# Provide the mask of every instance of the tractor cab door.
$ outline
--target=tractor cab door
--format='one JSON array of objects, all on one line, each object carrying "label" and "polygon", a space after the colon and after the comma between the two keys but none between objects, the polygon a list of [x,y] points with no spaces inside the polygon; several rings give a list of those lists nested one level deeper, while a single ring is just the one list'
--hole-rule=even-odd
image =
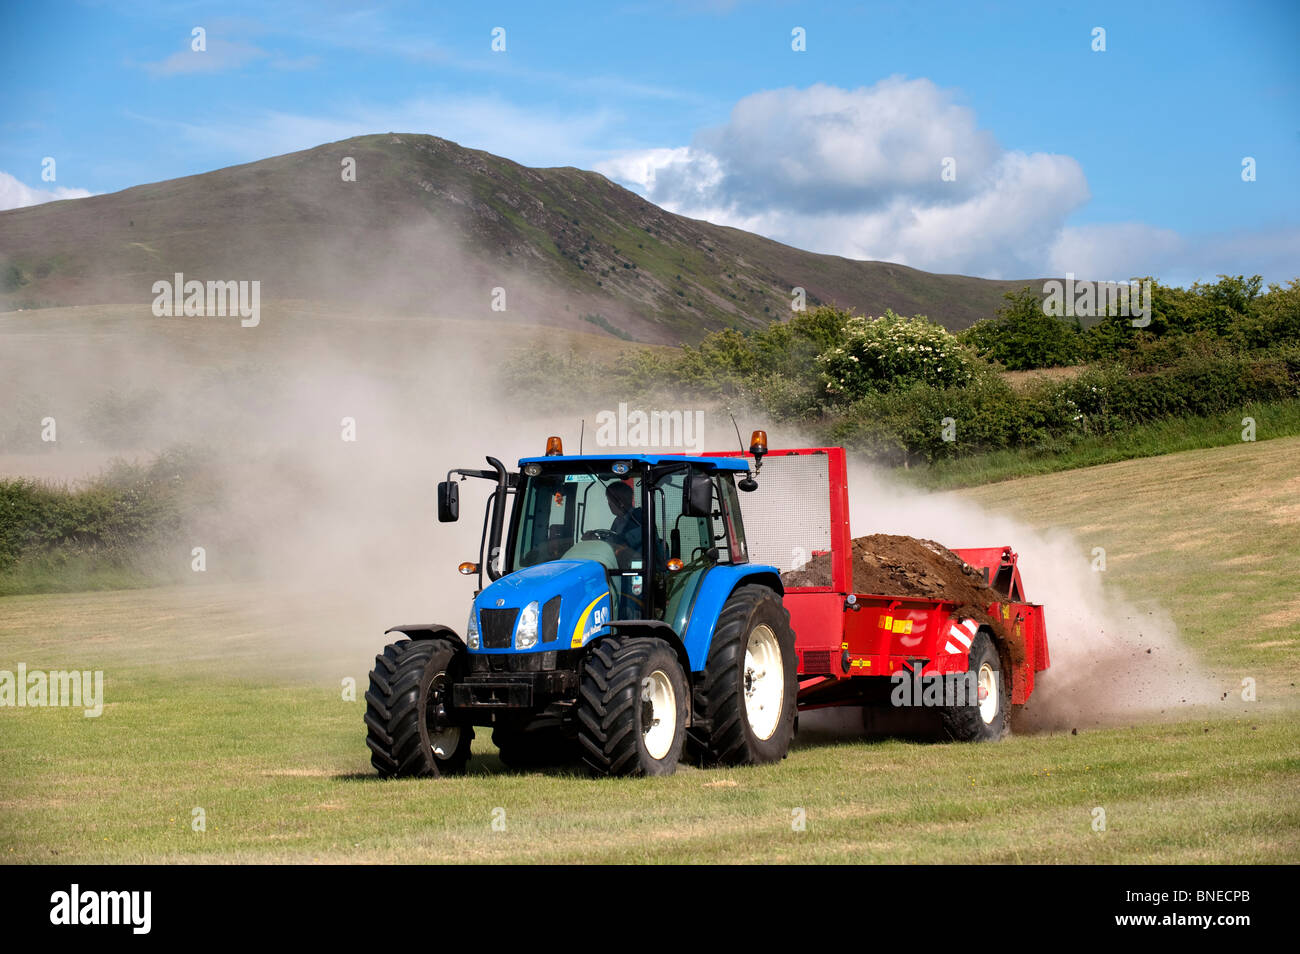
[{"label": "tractor cab door", "polygon": [[[697,467],[680,467],[653,479],[650,489],[652,532],[658,549],[665,559],[655,559],[651,579],[654,618],[668,623],[679,633],[683,632],[697,591],[704,576],[716,565],[746,562],[743,528],[740,524],[734,479],[728,474],[712,475]],[[706,517],[689,513],[686,496],[687,475],[709,480],[712,488],[710,515]]]}]

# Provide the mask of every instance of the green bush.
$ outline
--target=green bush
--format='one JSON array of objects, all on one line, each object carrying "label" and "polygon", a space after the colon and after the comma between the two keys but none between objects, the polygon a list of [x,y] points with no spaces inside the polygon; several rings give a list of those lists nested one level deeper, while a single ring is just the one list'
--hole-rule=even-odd
[{"label": "green bush", "polygon": [[16,264],[10,263],[0,267],[0,291],[6,292],[14,292],[27,283],[22,271]]},{"label": "green bush", "polygon": [[1275,284],[1270,285],[1267,292],[1261,293],[1262,277],[1253,277],[1220,275],[1215,283],[1194,284],[1188,289],[1167,286],[1152,280],[1152,311],[1150,324],[1142,328],[1134,328],[1128,316],[1104,316],[1084,333],[1083,340],[1086,357],[1092,360],[1127,359],[1132,352],[1160,340],[1176,340],[1185,336],[1222,342],[1228,348],[1246,351],[1280,345],[1300,343],[1300,280],[1293,280],[1285,287]]},{"label": "green bush", "polygon": [[973,377],[973,361],[953,335],[923,316],[901,317],[890,310],[878,318],[852,317],[845,323],[841,340],[817,357],[827,394],[836,402],[850,402],[869,393],[907,389],[919,383],[936,389],[967,384]]},{"label": "green bush", "polygon": [[87,557],[106,565],[127,566],[155,550],[176,545],[187,511],[211,508],[216,492],[209,482],[202,457],[187,449],[165,452],[147,466],[116,462],[99,478],[80,488],[59,486],[26,479],[0,480],[0,572],[8,571],[21,562],[57,566],[62,561]]},{"label": "green bush", "polygon": [[1077,319],[1068,322],[1044,312],[1042,296],[1027,286],[1017,293],[1006,293],[1008,305],[999,310],[995,317],[977,322],[959,335],[959,339],[978,354],[1011,370],[1024,370],[1076,364],[1084,355],[1084,345]]},{"label": "green bush", "polygon": [[1300,279],[1293,279],[1285,288],[1276,284],[1270,285],[1268,293],[1261,297],[1249,313],[1242,315],[1233,326],[1235,339],[1245,348],[1260,348],[1288,344],[1300,344]]},{"label": "green bush", "polygon": [[978,373],[966,387],[937,388],[922,384],[903,390],[864,395],[822,428],[822,435],[888,465],[923,463],[1018,448],[1063,451],[1087,437],[1121,434],[1160,420],[1210,416],[1257,402],[1300,399],[1300,346],[1248,355],[1190,353],[1172,365],[1138,375],[1121,363],[1087,369],[1067,380],[1044,379],[1019,392],[994,373]]}]

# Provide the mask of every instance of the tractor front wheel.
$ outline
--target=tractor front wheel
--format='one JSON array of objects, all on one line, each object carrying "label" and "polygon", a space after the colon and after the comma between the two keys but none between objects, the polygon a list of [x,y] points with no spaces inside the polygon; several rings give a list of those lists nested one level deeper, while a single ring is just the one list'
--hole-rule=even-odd
[{"label": "tractor front wheel", "polygon": [[594,645],[583,666],[577,710],[578,736],[584,762],[595,775],[669,775],[675,771],[682,751],[686,724],[688,684],[677,655],[667,642],[654,637],[607,638]]},{"label": "tractor front wheel", "polygon": [[469,757],[473,731],[470,726],[457,724],[449,715],[450,685],[465,669],[465,650],[453,639],[439,637],[419,640],[402,640],[388,645],[376,659],[366,694],[367,745],[372,751],[371,763],[382,777],[450,775],[463,772]]}]

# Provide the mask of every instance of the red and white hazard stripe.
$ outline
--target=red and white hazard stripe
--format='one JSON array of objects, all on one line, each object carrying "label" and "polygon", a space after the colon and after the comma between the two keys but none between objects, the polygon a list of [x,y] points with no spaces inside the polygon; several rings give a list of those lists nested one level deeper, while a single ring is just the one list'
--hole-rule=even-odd
[{"label": "red and white hazard stripe", "polygon": [[945,648],[947,652],[957,654],[969,651],[979,625],[975,620],[967,618],[952,624],[949,633],[949,639],[946,643]]}]

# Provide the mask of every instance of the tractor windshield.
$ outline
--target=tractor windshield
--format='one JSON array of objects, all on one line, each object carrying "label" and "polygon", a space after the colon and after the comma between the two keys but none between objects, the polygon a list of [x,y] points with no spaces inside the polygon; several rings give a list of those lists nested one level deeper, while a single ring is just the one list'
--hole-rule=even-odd
[{"label": "tractor windshield", "polygon": [[[715,564],[747,562],[734,479],[714,476],[714,497],[711,517],[686,515],[683,508],[687,475],[693,468],[681,465],[647,471],[644,467],[613,463],[568,462],[538,467],[536,473],[524,472],[510,538],[507,572],[556,560],[590,560],[604,565],[614,596],[614,618],[657,618],[675,625],[683,624],[702,576]],[[653,476],[653,485],[643,489],[643,481]]]},{"label": "tractor windshield", "polygon": [[640,570],[647,521],[641,504],[641,474],[628,468],[621,476],[613,471],[574,463],[563,469],[526,475],[513,535],[512,570],[558,559],[590,559],[603,564],[611,571]]}]

